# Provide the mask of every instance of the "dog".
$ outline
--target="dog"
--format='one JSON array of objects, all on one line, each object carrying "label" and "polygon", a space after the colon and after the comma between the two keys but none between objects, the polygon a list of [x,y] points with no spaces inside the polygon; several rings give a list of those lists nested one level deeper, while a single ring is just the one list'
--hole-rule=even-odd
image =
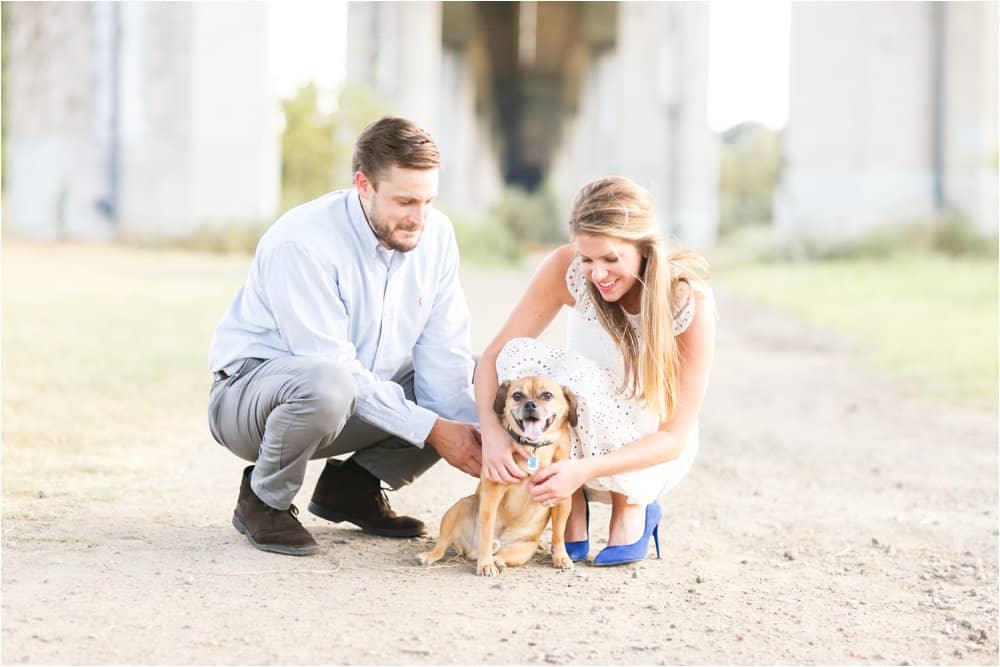
[{"label": "dog", "polygon": [[554,462],[569,458],[572,427],[577,426],[577,401],[573,393],[550,378],[530,376],[514,381],[506,381],[498,389],[493,408],[512,437],[533,452],[531,459],[519,462],[519,467],[530,474],[515,484],[506,484],[482,479],[474,494],[460,499],[442,517],[438,541],[433,549],[418,556],[421,564],[430,565],[442,558],[450,546],[461,556],[477,560],[477,575],[497,576],[500,568],[518,566],[528,561],[538,548],[540,538],[551,516],[552,526],[552,558],[555,567],[565,569],[574,567],[565,549],[565,528],[571,508],[571,497],[549,508],[532,501],[528,488],[533,473]]}]

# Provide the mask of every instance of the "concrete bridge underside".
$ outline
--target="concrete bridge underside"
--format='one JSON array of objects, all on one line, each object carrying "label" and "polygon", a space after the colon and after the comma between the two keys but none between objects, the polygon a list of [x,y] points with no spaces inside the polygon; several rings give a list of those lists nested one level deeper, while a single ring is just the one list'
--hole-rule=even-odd
[{"label": "concrete bridge underside", "polygon": [[[627,175],[652,191],[663,227],[687,246],[706,247],[716,238],[718,138],[707,126],[708,3],[358,2],[349,4],[348,77],[371,86],[396,112],[413,118],[432,131],[444,153],[440,202],[448,213],[481,216],[506,185],[552,188],[563,220],[580,185],[607,173]],[[261,223],[277,214],[280,165],[278,109],[267,81],[268,5],[257,3],[38,3],[4,2],[4,226],[17,233],[40,238],[183,237],[205,222]],[[998,2],[796,3],[792,6],[788,126],[782,132],[782,174],[775,210],[777,231],[791,235],[850,236],[877,225],[957,210],[986,232],[996,233],[998,201]]]},{"label": "concrete bridge underside", "polygon": [[455,211],[482,211],[507,184],[532,189],[544,184],[553,189],[562,213],[567,213],[574,192],[589,179],[608,174],[627,175],[653,192],[661,219],[669,232],[698,247],[711,243],[716,233],[717,142],[706,125],[708,6],[691,3],[458,2],[352,3],[349,9],[348,78],[369,84],[398,113],[412,117],[430,129],[441,145],[446,163],[442,171],[442,203]]}]

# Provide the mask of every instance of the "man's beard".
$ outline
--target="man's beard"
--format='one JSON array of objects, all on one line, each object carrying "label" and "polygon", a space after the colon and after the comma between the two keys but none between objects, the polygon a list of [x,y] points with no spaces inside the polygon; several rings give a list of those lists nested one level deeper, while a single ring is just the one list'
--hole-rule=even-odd
[{"label": "man's beard", "polygon": [[392,230],[382,223],[377,211],[375,197],[372,197],[371,202],[370,209],[367,213],[369,225],[377,239],[385,246],[395,251],[405,253],[415,249],[419,241],[420,235],[411,242],[406,242],[392,238],[391,234]]}]

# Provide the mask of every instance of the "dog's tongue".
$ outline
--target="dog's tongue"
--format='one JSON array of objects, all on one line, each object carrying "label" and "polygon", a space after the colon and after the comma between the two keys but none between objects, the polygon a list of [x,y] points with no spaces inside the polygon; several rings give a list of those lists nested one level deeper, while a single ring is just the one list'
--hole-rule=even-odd
[{"label": "dog's tongue", "polygon": [[542,437],[543,431],[543,424],[541,420],[536,420],[534,421],[527,421],[523,422],[523,435],[525,439],[534,442],[538,441]]}]

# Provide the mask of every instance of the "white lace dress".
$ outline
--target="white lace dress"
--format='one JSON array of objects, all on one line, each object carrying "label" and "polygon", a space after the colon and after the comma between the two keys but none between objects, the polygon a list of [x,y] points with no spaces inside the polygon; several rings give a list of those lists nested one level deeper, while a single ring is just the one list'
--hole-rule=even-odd
[{"label": "white lace dress", "polygon": [[[573,439],[571,455],[575,458],[598,456],[614,451],[658,429],[658,418],[636,398],[630,399],[616,391],[623,384],[624,364],[612,340],[600,323],[580,265],[580,258],[575,258],[569,267],[565,279],[576,304],[569,316],[567,331],[567,348],[552,346],[531,338],[512,339],[503,348],[497,358],[498,381],[512,380],[529,375],[550,376],[570,389],[577,396],[579,421]],[[610,503],[610,491],[627,494],[629,503],[647,504],[680,482],[690,469],[698,449],[698,430],[696,424],[679,458],[649,468],[593,479],[586,484],[588,499]],[[694,318],[696,302],[692,293],[674,312],[674,336],[681,334]],[[705,304],[712,306],[712,294],[709,288],[692,287],[706,296]],[[629,316],[630,324],[639,330],[638,316]]]}]

